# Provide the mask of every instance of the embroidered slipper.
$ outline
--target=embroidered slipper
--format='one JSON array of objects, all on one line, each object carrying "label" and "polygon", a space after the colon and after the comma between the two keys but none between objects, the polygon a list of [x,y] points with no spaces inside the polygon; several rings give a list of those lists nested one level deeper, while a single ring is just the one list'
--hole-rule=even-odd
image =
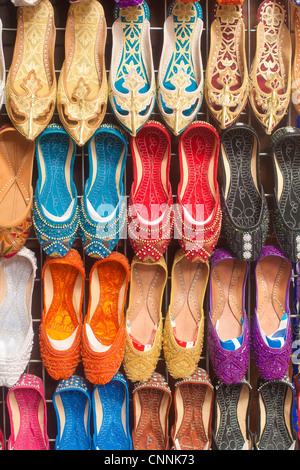
[{"label": "embroidered slipper", "polygon": [[249,425],[250,408],[252,397],[252,388],[249,382],[244,379],[240,382],[235,384],[226,385],[218,381],[214,384],[215,388],[215,415],[213,429],[213,444],[212,448],[215,450],[251,450],[253,447],[253,440]]},{"label": "embroidered slipper", "polygon": [[130,273],[130,267],[127,259],[123,254],[116,252],[112,252],[107,258],[97,261],[93,266],[89,278],[89,301],[87,313],[84,320],[81,347],[82,360],[86,377],[92,384],[104,384],[108,383],[120,368],[124,355],[125,329],[124,312]]},{"label": "embroidered slipper", "polygon": [[255,267],[256,297],[256,303],[252,326],[252,344],[255,362],[257,368],[264,379],[269,380],[282,379],[288,372],[292,347],[292,329],[291,314],[289,304],[289,294],[291,282],[292,270],[291,264],[285,257],[280,248],[273,246],[265,246]]},{"label": "embroidered slipper", "polygon": [[248,366],[250,355],[250,334],[248,317],[245,308],[245,289],[248,273],[248,265],[245,261],[235,259],[230,252],[220,248],[214,252],[211,261],[211,268],[209,285],[210,307],[208,322],[208,334],[207,338],[209,350],[209,355],[216,374],[221,382],[228,384],[237,383],[244,379]]},{"label": "embroidered slipper", "polygon": [[300,129],[291,126],[279,129],[273,133],[270,143],[272,151],[272,161],[275,180],[274,191],[273,224],[278,241],[287,258],[292,262],[296,262],[300,261],[300,188],[298,184],[299,179],[298,175],[300,152],[299,154],[300,136]]},{"label": "embroidered slipper", "polygon": [[55,450],[91,450],[90,422],[91,408],[91,400],[89,388],[83,378],[79,376],[74,375],[68,379],[60,381],[53,396],[53,403],[56,415],[57,423],[57,436],[55,442]]},{"label": "embroidered slipper", "polygon": [[65,59],[59,77],[57,93],[57,107],[60,120],[64,127],[77,144],[81,146],[87,142],[102,123],[106,111],[108,94],[105,62],[106,22],[103,8],[98,0],[91,0],[87,2],[76,2],[69,7],[65,36]]},{"label": "embroidered slipper", "polygon": [[256,51],[249,75],[250,91],[249,98],[252,109],[256,117],[265,130],[266,134],[271,134],[274,129],[279,123],[285,115],[290,100],[291,88],[291,64],[292,48],[290,34],[287,25],[287,15],[285,7],[280,1],[264,0],[261,4],[258,11],[258,21],[256,39]]},{"label": "embroidered slipper", "polygon": [[131,265],[130,288],[129,300],[126,315],[126,331],[125,350],[123,364],[126,375],[133,382],[139,381],[144,382],[148,380],[154,372],[161,352],[163,323],[162,320],[162,300],[168,275],[166,263],[163,256],[158,262],[142,261],[134,257]]},{"label": "embroidered slipper", "polygon": [[190,2],[185,4],[176,0],[170,5],[164,27],[164,41],[158,70],[157,85],[157,92],[158,106],[161,114],[165,122],[174,134],[178,135],[193,121],[200,109],[203,99],[203,86],[204,82],[201,49],[201,38],[203,29],[202,12],[202,8],[198,2]]},{"label": "embroidered slipper", "polygon": [[171,436],[175,450],[210,450],[212,442],[212,417],[214,401],[214,388],[206,371],[198,367],[192,375],[188,378],[181,380],[175,384],[174,396],[175,420],[171,430]]},{"label": "embroidered slipper", "polygon": [[33,190],[32,183],[33,168],[35,148],[34,143],[28,140],[12,126],[8,125],[0,128],[0,164],[1,168],[0,183],[0,257],[10,258],[16,254],[24,245],[29,235],[32,225]]},{"label": "embroidered slipper", "polygon": [[223,218],[223,226],[228,246],[236,258],[251,261],[257,260],[265,243],[269,225],[269,213],[266,198],[260,177],[259,148],[259,137],[256,131],[250,126],[238,122],[222,132],[220,139],[221,143],[220,150],[220,158],[222,166],[222,177],[221,203]]},{"label": "embroidered slipper", "polygon": [[109,100],[114,114],[116,118],[133,137],[137,132],[146,122],[149,118],[154,108],[156,96],[156,90],[150,33],[149,12],[149,8],[144,0],[141,4],[125,8],[119,8],[116,4],[114,16],[115,20],[112,29],[112,36],[113,40],[111,62],[109,77]]},{"label": "embroidered slipper", "polygon": [[254,436],[255,450],[279,450],[283,451],[290,450],[297,450],[298,446],[292,420],[293,416],[294,389],[288,377],[281,380],[265,380],[260,378],[257,385],[258,403],[258,428]]},{"label": "embroidered slipper", "polygon": [[66,255],[71,248],[74,241],[78,226],[77,190],[73,180],[73,171],[76,148],[75,144],[71,139],[65,130],[56,124],[51,124],[39,137],[36,142],[36,154],[38,169],[38,179],[35,191],[35,200],[33,214],[33,219],[36,235],[43,249],[47,255],[55,257],[61,257]]},{"label": "embroidered slipper", "polygon": [[93,448],[96,450],[132,450],[132,443],[129,426],[129,393],[126,380],[122,374],[118,372],[107,385],[96,385],[94,388],[92,398],[94,430],[93,441]]},{"label": "embroidered slipper", "polygon": [[17,32],[12,63],[6,80],[6,110],[14,126],[29,140],[34,140],[45,128],[49,124],[54,112],[56,100],[56,80],[54,62],[54,54],[56,31],[54,21],[54,12],[50,0],[42,0],[35,6],[26,6],[18,8],[18,19]]},{"label": "embroidered slipper", "polygon": [[171,152],[171,145],[170,136],[166,128],[157,122],[149,121],[131,140],[131,150],[134,168],[134,180],[131,188],[128,205],[128,235],[130,243],[137,257],[144,261],[158,261],[163,255],[172,238],[173,228],[173,205],[172,190],[169,179],[169,175]]},{"label": "embroidered slipper", "polygon": [[215,128],[206,122],[195,121],[182,133],[179,144],[180,178],[177,193],[177,202],[174,212],[175,231],[174,235],[185,252],[188,259],[196,261],[205,262],[209,259],[218,241],[221,229],[221,223],[222,217],[219,190],[217,179],[217,171],[219,151],[219,136]]},{"label": "embroidered slipper", "polygon": [[155,372],[146,382],[137,382],[134,387],[133,394],[134,428],[132,434],[133,450],[169,450],[169,445],[168,428],[169,414],[172,398],[170,389],[163,376]]},{"label": "embroidered slipper", "polygon": [[245,28],[243,16],[242,6],[237,4],[224,4],[224,3],[216,5],[215,18],[212,22],[210,36],[211,37],[210,48],[205,80],[205,95],[206,103],[211,114],[218,123],[221,129],[225,129],[234,123],[240,116],[247,103],[248,95],[248,75],[247,60],[245,46]]},{"label": "embroidered slipper", "polygon": [[0,263],[0,282],[1,294],[0,317],[0,385],[10,388],[16,383],[29,363],[33,345],[34,334],[31,307],[32,309],[32,296],[37,266],[36,258],[33,252],[25,247],[23,247],[13,258],[4,260]]},{"label": "embroidered slipper", "polygon": [[15,385],[8,390],[6,401],[9,414],[11,434],[8,441],[8,450],[49,450],[49,441],[47,433],[47,412],[43,384],[39,377],[29,374],[23,374]]},{"label": "embroidered slipper", "polygon": [[47,257],[42,269],[44,309],[43,310],[39,333],[40,351],[43,363],[51,377],[55,380],[68,379],[75,371],[80,359],[80,347],[82,327],[82,305],[84,289],[85,275],[83,263],[79,254],[76,250],[71,249],[66,256],[58,259]]},{"label": "embroidered slipper", "polygon": [[176,379],[190,377],[194,372],[199,362],[202,350],[204,337],[204,318],[203,303],[209,276],[209,262],[203,263],[189,261],[186,257],[184,251],[181,249],[177,251],[174,259],[171,276],[171,288],[170,303],[164,326],[164,335],[163,344],[164,356],[168,371]]},{"label": "embroidered slipper", "polygon": [[3,47],[3,24],[1,18],[0,21],[0,111],[1,109],[4,101],[5,95],[5,86],[6,76],[5,59]]},{"label": "embroidered slipper", "polygon": [[110,254],[117,244],[126,229],[126,199],[124,193],[123,178],[127,155],[127,141],[124,132],[119,130],[116,126],[110,125],[102,125],[94,134],[88,145],[89,161],[89,176],[85,184],[79,212],[79,232],[82,240],[85,253],[89,256],[97,258],[105,258]]}]

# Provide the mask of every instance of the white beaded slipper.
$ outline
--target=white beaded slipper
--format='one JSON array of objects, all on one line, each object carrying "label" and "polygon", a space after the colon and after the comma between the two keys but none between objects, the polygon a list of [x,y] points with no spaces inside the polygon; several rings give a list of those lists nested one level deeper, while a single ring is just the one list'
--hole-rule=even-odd
[{"label": "white beaded slipper", "polygon": [[14,257],[7,259],[2,259],[0,266],[0,372],[0,386],[12,387],[18,380],[24,371],[30,359],[33,343],[33,336],[34,336],[31,312],[32,295],[37,266],[35,254],[30,250],[25,247],[23,247]]}]

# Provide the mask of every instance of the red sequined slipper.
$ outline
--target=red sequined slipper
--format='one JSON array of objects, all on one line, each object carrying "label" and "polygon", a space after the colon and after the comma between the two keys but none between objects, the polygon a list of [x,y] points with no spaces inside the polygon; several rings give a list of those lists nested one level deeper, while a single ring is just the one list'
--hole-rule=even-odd
[{"label": "red sequined slipper", "polygon": [[179,142],[180,178],[177,195],[177,202],[174,212],[175,231],[174,237],[178,239],[180,245],[184,250],[188,259],[206,262],[211,255],[218,241],[221,229],[222,216],[220,202],[219,187],[217,181],[217,170],[220,140],[216,128],[205,122],[195,121],[184,131]]},{"label": "red sequined slipper", "polygon": [[137,257],[143,261],[158,261],[164,253],[172,237],[173,229],[173,214],[172,191],[169,179],[169,173],[171,149],[170,135],[164,126],[157,122],[149,120],[131,141],[131,151],[133,159],[134,173],[134,178],[129,199],[128,210],[128,234],[131,245]]}]

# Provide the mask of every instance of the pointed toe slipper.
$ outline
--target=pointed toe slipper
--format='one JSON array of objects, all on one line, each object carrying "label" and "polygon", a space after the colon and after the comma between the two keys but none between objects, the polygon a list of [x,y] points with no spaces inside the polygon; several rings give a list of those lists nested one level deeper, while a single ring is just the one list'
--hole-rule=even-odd
[{"label": "pointed toe slipper", "polygon": [[291,264],[285,257],[281,249],[274,246],[265,246],[255,267],[256,297],[256,305],[253,319],[252,330],[252,344],[255,363],[262,377],[266,380],[282,379],[288,372],[292,347],[292,329],[291,314],[289,304],[289,295],[292,271]]},{"label": "pointed toe slipper", "polygon": [[91,398],[90,391],[84,379],[80,376],[73,375],[69,379],[61,380],[57,386],[52,399],[55,411],[57,422],[57,434],[55,442],[55,450],[91,450],[90,422],[91,412]]},{"label": "pointed toe slipper", "polygon": [[211,262],[211,268],[209,285],[210,293],[210,308],[208,320],[208,339],[209,355],[215,372],[217,376],[222,383],[229,384],[237,383],[244,379],[248,367],[250,356],[250,330],[247,312],[245,310],[245,289],[248,272],[248,265],[245,261],[236,259],[227,251],[223,249],[219,249],[214,252]]},{"label": "pointed toe slipper", "polygon": [[146,382],[137,382],[134,387],[133,396],[134,428],[132,432],[133,450],[169,450],[169,445],[168,427],[169,421],[169,415],[172,399],[171,391],[164,377],[160,374],[155,372]]},{"label": "pointed toe slipper", "polygon": [[162,306],[162,301],[167,280],[168,275],[166,263],[163,256],[158,262],[142,261],[134,256],[131,266],[130,287],[129,300],[126,315],[126,329],[125,348],[123,364],[126,375],[132,382],[144,382],[148,380],[155,371],[161,351],[163,335]]},{"label": "pointed toe slipper", "polygon": [[75,144],[63,128],[55,124],[51,124],[39,137],[36,142],[36,154],[38,169],[38,178],[35,191],[35,199],[33,211],[33,221],[36,235],[45,253],[50,256],[57,257],[65,256],[71,248],[74,241],[79,223],[78,217],[77,196],[77,190],[73,180],[73,172],[76,148]]},{"label": "pointed toe slipper", "polygon": [[206,371],[197,367],[192,375],[188,378],[178,381],[175,385],[174,395],[175,421],[171,431],[171,436],[175,450],[210,450],[212,443],[212,417],[214,402],[214,388]]},{"label": "pointed toe slipper", "polygon": [[54,21],[54,13],[52,3],[48,0],[42,0],[35,6],[23,6],[18,8],[18,16],[17,33],[12,63],[6,80],[6,110],[14,126],[29,140],[34,140],[48,125],[53,115],[56,102],[56,80],[54,62],[54,52],[56,32]]},{"label": "pointed toe slipper", "polygon": [[258,21],[256,37],[256,50],[249,75],[249,82],[250,86],[249,97],[252,110],[258,121],[264,129],[266,133],[270,135],[285,115],[290,101],[291,89],[291,71],[292,49],[290,33],[287,26],[287,13],[284,4],[279,1],[264,0],[261,4],[258,11]]},{"label": "pointed toe slipper", "polygon": [[1,327],[0,332],[0,385],[10,388],[16,383],[24,371],[28,364],[31,356],[34,336],[32,314],[32,295],[37,266],[36,258],[33,252],[24,246],[13,258],[3,260],[0,265],[0,282],[2,297],[0,308],[0,323]]},{"label": "pointed toe slipper", "polygon": [[128,238],[136,256],[140,259],[146,261],[158,261],[163,255],[172,238],[173,230],[173,203],[172,190],[169,178],[171,151],[171,142],[169,133],[164,126],[157,122],[149,121],[144,126],[131,141],[131,150],[134,167],[134,178],[131,188],[128,204]]},{"label": "pointed toe slipper", "polygon": [[180,177],[177,193],[177,203],[174,209],[174,234],[189,260],[206,262],[210,257],[218,241],[221,230],[222,217],[219,188],[217,180],[217,172],[220,140],[217,130],[207,122],[195,121],[181,134],[179,145]]},{"label": "pointed toe slipper", "polygon": [[77,145],[82,146],[90,139],[102,122],[106,111],[108,95],[105,61],[105,50],[107,30],[103,7],[98,0],[91,0],[84,2],[76,2],[69,7],[65,36],[65,59],[59,76],[57,94],[57,107],[60,120],[64,127]]},{"label": "pointed toe slipper", "polygon": [[11,433],[8,442],[7,450],[49,450],[49,439],[47,433],[47,411],[43,384],[40,378],[31,374],[23,374],[13,388],[9,389],[6,400],[9,414]]},{"label": "pointed toe slipper", "polygon": [[260,141],[258,133],[249,125],[237,123],[222,132],[220,139],[220,156],[222,171],[222,177],[221,204],[223,217],[222,221],[227,243],[234,255],[239,259],[247,261],[256,261],[259,257],[267,236],[269,225],[269,212],[265,193],[261,182],[259,154]]},{"label": "pointed toe slipper", "polygon": [[127,155],[127,143],[125,132],[116,126],[103,124],[95,133],[88,143],[89,167],[89,176],[85,184],[79,211],[79,233],[81,237],[85,253],[89,256],[95,258],[106,258],[112,251],[123,236],[126,229],[127,214],[126,209],[126,199],[124,195],[123,178]]},{"label": "pointed toe slipper", "polygon": [[214,382],[215,390],[215,404],[213,430],[213,450],[229,451],[238,450],[252,450],[253,446],[253,438],[250,429],[250,409],[252,397],[252,388],[250,384],[247,380],[243,379],[241,382],[227,385],[218,381]]},{"label": "pointed toe slipper", "polygon": [[179,135],[194,119],[199,111],[203,100],[203,88],[204,82],[201,49],[201,38],[203,29],[202,12],[202,8],[198,2],[183,3],[177,0],[170,5],[168,11],[168,15],[164,25],[164,40],[162,52],[159,65],[157,82],[157,99],[160,112],[166,124],[175,135]]},{"label": "pointed toe slipper", "polygon": [[43,363],[50,376],[55,380],[64,380],[69,378],[73,375],[80,360],[80,349],[82,329],[82,305],[84,288],[85,274],[83,263],[79,254],[76,250],[70,250],[66,256],[58,259],[47,257],[42,270],[44,307],[39,332],[39,336],[40,352]]},{"label": "pointed toe slipper", "polygon": [[16,254],[24,245],[30,233],[32,225],[33,191],[32,182],[35,147],[33,142],[28,140],[11,125],[7,125],[0,128],[0,163],[1,167],[0,182],[0,257],[10,258]]},{"label": "pointed toe slipper", "polygon": [[258,406],[258,426],[254,438],[255,450],[266,450],[270,451],[279,450],[283,451],[298,450],[297,436],[296,436],[292,420],[293,416],[294,396],[294,387],[287,376],[280,380],[265,380],[260,377],[257,384]]},{"label": "pointed toe slipper", "polygon": [[300,132],[299,128],[288,126],[276,130],[271,137],[272,161],[275,180],[274,187],[273,225],[277,239],[281,248],[290,262],[297,263],[300,259],[300,189],[298,185],[299,152],[300,138]]},{"label": "pointed toe slipper", "polygon": [[155,104],[156,96],[156,88],[150,36],[149,8],[144,0],[141,4],[121,9],[116,4],[115,11],[115,21],[112,28],[112,34],[113,40],[111,62],[109,77],[109,101],[116,118],[131,135],[136,135],[137,131],[146,123],[152,113]]},{"label": "pointed toe slipper", "polygon": [[106,258],[95,262],[90,273],[89,296],[89,301],[87,313],[84,321],[81,345],[81,350],[82,360],[86,377],[92,384],[105,384],[110,381],[120,368],[124,356],[125,338],[125,324],[124,311],[130,274],[130,269],[128,259],[122,254],[117,252],[113,252]]},{"label": "pointed toe slipper", "polygon": [[208,63],[205,80],[205,97],[208,108],[211,114],[217,122],[222,130],[232,125],[236,121],[247,104],[248,94],[248,74],[247,59],[245,47],[245,27],[242,6],[232,4],[228,5],[223,3],[216,6],[215,18],[211,26],[211,39]]},{"label": "pointed toe slipper", "polygon": [[176,253],[172,268],[170,304],[164,326],[164,333],[163,344],[164,356],[168,371],[175,379],[181,379],[189,377],[193,374],[198,364],[202,352],[204,336],[204,318],[203,303],[209,276],[209,263],[192,262],[186,258],[184,251],[181,249]]},{"label": "pointed toe slipper", "polygon": [[93,450],[132,450],[132,443],[129,425],[129,394],[127,382],[124,376],[118,372],[106,385],[95,385],[92,396],[93,416],[94,423]]}]

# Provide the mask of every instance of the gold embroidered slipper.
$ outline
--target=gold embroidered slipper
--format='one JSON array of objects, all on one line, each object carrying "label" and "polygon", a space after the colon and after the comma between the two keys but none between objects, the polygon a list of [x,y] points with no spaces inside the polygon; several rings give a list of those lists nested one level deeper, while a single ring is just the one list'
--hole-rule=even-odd
[{"label": "gold embroidered slipper", "polygon": [[279,1],[268,0],[264,0],[261,4],[258,11],[258,21],[256,37],[256,51],[249,75],[250,88],[249,97],[250,102],[253,112],[267,134],[271,134],[274,129],[285,115],[290,100],[291,88],[291,66],[292,48],[290,34],[287,25],[287,15],[285,6]]},{"label": "gold embroidered slipper", "polygon": [[65,38],[65,58],[58,81],[57,100],[57,108],[60,119],[65,129],[76,143],[81,146],[89,140],[101,124],[105,115],[107,104],[107,81],[105,65],[106,23],[103,7],[98,0],[91,0],[84,2],[80,2],[70,5],[67,18]]},{"label": "gold embroidered slipper", "polygon": [[209,56],[205,80],[205,97],[208,108],[211,114],[223,130],[236,121],[247,104],[248,94],[248,74],[245,44],[245,27],[243,17],[242,5],[224,4],[217,4],[215,14],[215,18],[211,26],[211,39]]},{"label": "gold embroidered slipper", "polygon": [[188,260],[183,250],[179,249],[175,256],[172,268],[170,306],[165,320],[163,345],[165,361],[169,372],[175,379],[181,379],[189,377],[193,374],[199,362],[203,346],[204,332],[204,318],[203,303],[209,276],[209,263],[193,261]]},{"label": "gold embroidered slipper", "polygon": [[41,0],[36,6],[18,7],[18,17],[17,32],[12,63],[8,75],[6,85],[6,110],[12,122],[17,129],[21,133],[29,140],[34,140],[45,128],[51,120],[55,108],[56,96],[56,83],[54,61],[54,52],[56,32],[54,21],[54,12],[50,0]]}]

